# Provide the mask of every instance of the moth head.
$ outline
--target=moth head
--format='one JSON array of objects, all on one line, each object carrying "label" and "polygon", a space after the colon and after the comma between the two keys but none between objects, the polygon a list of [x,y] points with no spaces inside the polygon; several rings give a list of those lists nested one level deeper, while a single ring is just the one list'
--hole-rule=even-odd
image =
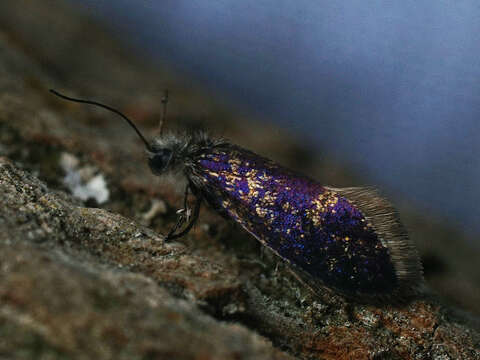
[{"label": "moth head", "polygon": [[155,144],[150,145],[150,149],[148,151],[148,164],[152,172],[156,175],[161,175],[163,174],[172,168],[173,160],[172,162],[174,150],[171,148],[166,146],[162,146],[157,143],[153,143]]},{"label": "moth head", "polygon": [[183,167],[185,160],[189,139],[186,134],[166,133],[168,134],[163,134],[155,139],[149,145],[146,149],[148,158],[148,164],[153,174],[158,175],[162,175],[168,172],[172,172],[175,173]]},{"label": "moth head", "polygon": [[172,169],[178,161],[173,161],[179,156],[173,156],[180,151],[178,151],[179,141],[177,138],[170,136],[162,136],[162,130],[166,115],[166,108],[168,100],[168,90],[166,90],[164,96],[161,101],[163,105],[163,113],[159,125],[159,132],[160,138],[155,140],[153,143],[149,143],[143,135],[129,118],[118,110],[112,107],[95,101],[73,98],[62,94],[52,89],[49,91],[65,100],[81,103],[93,105],[106,109],[122,117],[134,130],[145,145],[148,156],[148,163],[151,170],[155,175],[160,175]]}]

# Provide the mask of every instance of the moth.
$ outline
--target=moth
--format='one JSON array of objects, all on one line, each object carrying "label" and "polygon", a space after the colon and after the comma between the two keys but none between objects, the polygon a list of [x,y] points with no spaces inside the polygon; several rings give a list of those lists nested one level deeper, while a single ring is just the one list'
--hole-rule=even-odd
[{"label": "moth", "polygon": [[[393,206],[371,189],[358,187],[336,188],[322,185],[309,177],[290,170],[273,161],[225,140],[212,138],[202,131],[179,135],[165,134],[161,131],[166,110],[167,94],[162,101],[165,105],[158,138],[149,143],[130,119],[116,109],[94,101],[71,98],[51,90],[56,95],[67,100],[100,106],[117,114],[127,121],[145,144],[149,167],[153,174],[160,176],[174,171],[186,179],[184,210],[179,216],[177,223],[167,236],[168,240],[178,238],[188,233],[198,219],[201,203],[204,202],[221,215],[236,222],[265,246],[291,265],[292,269],[309,285],[315,289],[325,286],[351,298],[373,299],[378,298],[404,298],[416,293],[423,281],[422,266],[416,249],[400,222]],[[191,192],[196,199],[193,211],[187,216],[187,198]]]}]

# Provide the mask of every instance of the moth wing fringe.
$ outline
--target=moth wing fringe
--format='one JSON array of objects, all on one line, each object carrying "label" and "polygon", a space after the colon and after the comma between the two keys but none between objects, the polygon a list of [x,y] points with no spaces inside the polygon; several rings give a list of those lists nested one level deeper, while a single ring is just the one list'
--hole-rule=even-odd
[{"label": "moth wing fringe", "polygon": [[408,236],[407,232],[400,221],[396,210],[389,201],[380,196],[376,189],[367,187],[356,187],[340,188],[326,187],[326,189],[335,192],[344,197],[360,210],[370,224],[378,235],[383,245],[389,249],[391,257],[399,282],[397,289],[393,295],[404,296],[413,295],[417,293],[424,287],[423,270],[419,255],[413,242]]}]

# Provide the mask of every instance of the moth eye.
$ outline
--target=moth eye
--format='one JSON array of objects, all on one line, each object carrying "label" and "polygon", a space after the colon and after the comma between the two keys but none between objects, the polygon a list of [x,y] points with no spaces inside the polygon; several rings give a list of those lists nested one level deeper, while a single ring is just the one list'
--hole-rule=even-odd
[{"label": "moth eye", "polygon": [[172,157],[172,150],[168,149],[159,149],[149,160],[149,165],[153,173],[159,173],[165,170],[167,167]]}]

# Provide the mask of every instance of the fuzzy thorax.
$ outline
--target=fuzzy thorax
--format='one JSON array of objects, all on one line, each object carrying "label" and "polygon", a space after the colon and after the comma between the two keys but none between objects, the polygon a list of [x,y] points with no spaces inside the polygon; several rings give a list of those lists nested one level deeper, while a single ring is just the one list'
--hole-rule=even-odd
[{"label": "fuzzy thorax", "polygon": [[155,139],[150,145],[150,149],[147,149],[148,160],[150,168],[155,175],[178,175],[183,174],[188,176],[189,171],[192,167],[196,156],[203,151],[208,150],[213,147],[218,145],[224,141],[220,140],[212,140],[205,131],[194,131],[196,132],[173,133],[169,133]]}]

